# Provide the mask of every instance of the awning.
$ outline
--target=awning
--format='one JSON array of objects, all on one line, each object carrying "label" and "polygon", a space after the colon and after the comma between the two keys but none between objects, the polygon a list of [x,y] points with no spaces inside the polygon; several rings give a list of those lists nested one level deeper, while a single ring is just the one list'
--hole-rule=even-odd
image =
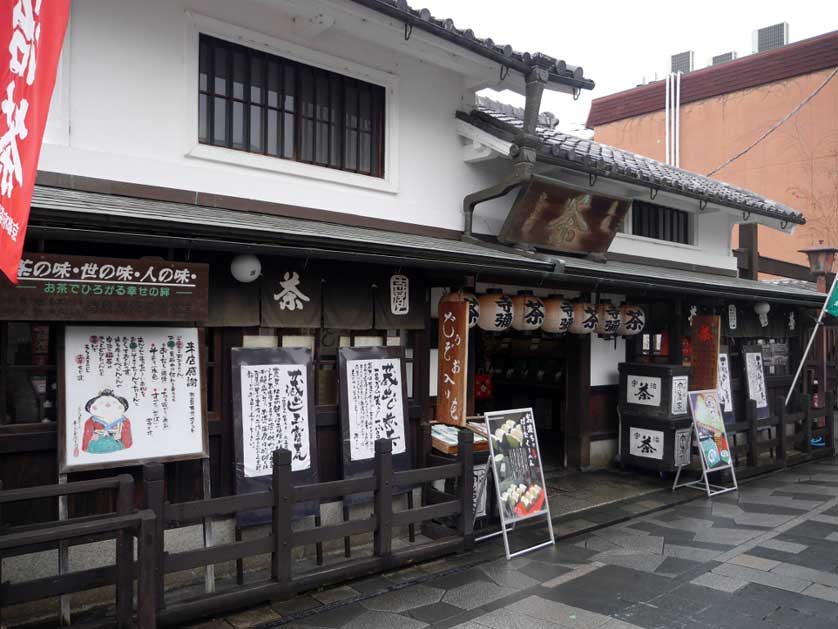
[{"label": "awning", "polygon": [[821,308],[825,295],[814,290],[796,286],[781,285],[729,276],[679,269],[670,267],[611,260],[600,262],[585,258],[563,257],[559,261],[564,265],[564,276],[578,280],[595,280],[603,287],[640,289],[720,297],[771,301]]},{"label": "awning", "polygon": [[29,232],[32,237],[55,237],[78,240],[119,239],[127,243],[252,252],[339,260],[344,259],[429,268],[438,268],[503,277],[517,277],[523,286],[587,286],[629,293],[639,290],[738,299],[764,300],[810,307],[821,307],[825,295],[805,288],[779,285],[716,274],[614,260],[603,262],[568,256],[531,255],[496,245],[419,235],[182,203],[177,203],[41,186],[35,186]]},{"label": "awning", "polygon": [[358,227],[244,211],[40,186],[36,186],[33,194],[29,234],[80,239],[97,239],[103,230],[115,233],[125,242],[149,243],[153,241],[159,245],[237,251],[262,251],[267,254],[317,257],[327,259],[356,259],[387,264],[446,268],[468,272],[492,272],[504,275],[533,275],[541,278],[554,272],[557,261],[508,249],[498,249],[458,240]]}]

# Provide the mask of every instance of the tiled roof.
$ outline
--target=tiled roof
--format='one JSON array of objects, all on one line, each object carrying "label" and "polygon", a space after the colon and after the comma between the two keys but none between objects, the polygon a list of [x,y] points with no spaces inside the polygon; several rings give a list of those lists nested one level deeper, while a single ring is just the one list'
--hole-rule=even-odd
[{"label": "tiled roof", "polygon": [[[745,189],[685,170],[664,164],[658,161],[635,153],[564,133],[553,128],[538,126],[537,132],[543,143],[539,151],[539,160],[585,172],[631,183],[640,184],[681,195],[695,198],[739,210],[797,224],[805,224],[804,216],[791,208]],[[503,113],[486,106],[495,102],[487,99],[478,99],[478,108],[469,113],[458,112],[458,117],[490,133],[509,141],[514,141],[517,130],[522,127],[521,110],[511,113]]]},{"label": "tiled roof", "polygon": [[[838,66],[838,30],[826,34],[760,53],[750,55],[722,64],[701,69],[681,75],[681,105],[774,82]],[[665,106],[665,81],[661,80],[617,93],[593,99],[586,126],[591,128],[619,120],[657,111],[663,110]]]},{"label": "tiled roof", "polygon": [[407,29],[416,27],[468,49],[482,56],[490,58],[504,66],[515,69],[526,74],[535,65],[549,70],[552,81],[581,89],[593,89],[595,82],[585,77],[582,66],[573,66],[560,59],[538,52],[533,53],[516,51],[509,45],[495,43],[491,38],[482,39],[477,37],[472,29],[458,29],[452,20],[433,16],[428,9],[415,9],[409,6],[407,0],[352,0],[370,9],[404,21]]}]

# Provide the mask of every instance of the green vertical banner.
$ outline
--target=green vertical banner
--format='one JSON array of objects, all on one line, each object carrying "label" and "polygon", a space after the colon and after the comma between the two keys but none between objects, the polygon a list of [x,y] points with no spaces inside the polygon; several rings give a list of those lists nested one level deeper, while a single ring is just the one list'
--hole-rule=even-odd
[{"label": "green vertical banner", "polygon": [[833,282],[829,295],[827,297],[825,308],[825,312],[833,316],[838,316],[838,290],[836,290],[836,286],[838,286],[838,283]]}]

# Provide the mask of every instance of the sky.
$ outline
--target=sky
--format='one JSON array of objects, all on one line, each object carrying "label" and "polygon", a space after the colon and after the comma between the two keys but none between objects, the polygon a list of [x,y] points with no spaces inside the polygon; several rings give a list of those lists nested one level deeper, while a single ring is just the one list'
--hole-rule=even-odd
[{"label": "sky", "polygon": [[[557,115],[564,128],[584,124],[593,98],[607,95],[665,76],[670,55],[688,50],[694,50],[694,69],[708,66],[712,56],[733,50],[741,57],[752,53],[752,31],[781,22],[789,23],[789,41],[793,42],[838,29],[838,3],[833,0],[757,1],[749,0],[704,0],[685,2],[655,0],[578,2],[562,2],[555,0],[410,0],[414,8],[427,7],[436,18],[451,18],[459,29],[471,28],[477,37],[491,37],[497,44],[511,44],[517,51],[541,52],[583,67],[585,76],[597,82],[594,91],[584,91],[577,102],[569,95],[546,92],[541,111],[550,111]],[[500,96],[487,94],[518,106],[523,106],[523,97],[504,91]]]}]

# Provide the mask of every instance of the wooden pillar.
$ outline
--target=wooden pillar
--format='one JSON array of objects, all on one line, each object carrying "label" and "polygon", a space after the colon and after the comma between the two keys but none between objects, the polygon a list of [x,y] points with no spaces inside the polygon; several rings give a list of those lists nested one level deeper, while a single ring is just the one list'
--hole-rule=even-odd
[{"label": "wooden pillar", "polygon": [[165,492],[164,465],[160,463],[152,463],[143,466],[143,478],[145,501],[145,508],[151,510],[154,514],[155,518],[153,522],[154,530],[150,538],[154,540],[153,554],[154,553],[153,561],[149,560],[155,572],[153,580],[155,590],[153,597],[158,610],[165,608],[164,590],[165,574],[164,570],[165,522],[164,516]]},{"label": "wooden pillar", "polygon": [[[134,562],[133,539],[127,530],[123,530],[118,533],[116,545],[116,560],[117,572],[116,595],[116,611],[118,627],[130,627],[132,623],[133,597],[133,568]],[[133,510],[134,482],[130,475],[125,474],[120,476],[116,504],[116,511],[118,515],[127,515]]]},{"label": "wooden pillar", "polygon": [[292,534],[291,519],[292,512],[291,495],[292,490],[291,467],[292,456],[290,451],[283,449],[273,451],[272,491],[273,495],[272,524],[273,549],[272,558],[272,579],[282,585],[290,584],[292,563],[291,548],[291,538]]},{"label": "wooden pillar", "polygon": [[159,554],[157,550],[163,548],[163,540],[156,537],[159,528],[158,523],[159,519],[151,510],[146,510],[141,513],[141,521],[137,535],[138,539],[138,562],[137,613],[137,626],[146,629],[154,629],[156,625],[156,609],[162,606],[163,601],[157,599],[156,593],[162,589],[164,575],[162,565],[158,563]]},{"label": "wooden pillar", "polygon": [[569,468],[580,469],[587,468],[590,464],[590,435],[591,431],[590,410],[590,393],[591,343],[589,335],[575,337],[576,353],[576,365],[569,361],[566,380],[567,394],[567,411],[565,421],[566,438],[565,439],[567,464]]},{"label": "wooden pillar", "polygon": [[747,263],[747,269],[740,271],[740,277],[745,279],[758,280],[759,271],[758,224],[739,224],[739,248],[744,249]]},{"label": "wooden pillar", "polygon": [[462,476],[458,485],[458,498],[461,504],[461,509],[458,524],[458,533],[463,539],[463,550],[469,550],[473,547],[474,539],[473,531],[474,519],[474,502],[473,447],[474,433],[468,430],[460,430],[458,436],[458,455],[462,468]]},{"label": "wooden pillar", "polygon": [[374,535],[374,555],[385,559],[391,555],[392,544],[393,511],[392,507],[393,489],[392,441],[388,439],[378,439],[375,444],[374,474],[376,481],[374,504],[376,527]]}]

